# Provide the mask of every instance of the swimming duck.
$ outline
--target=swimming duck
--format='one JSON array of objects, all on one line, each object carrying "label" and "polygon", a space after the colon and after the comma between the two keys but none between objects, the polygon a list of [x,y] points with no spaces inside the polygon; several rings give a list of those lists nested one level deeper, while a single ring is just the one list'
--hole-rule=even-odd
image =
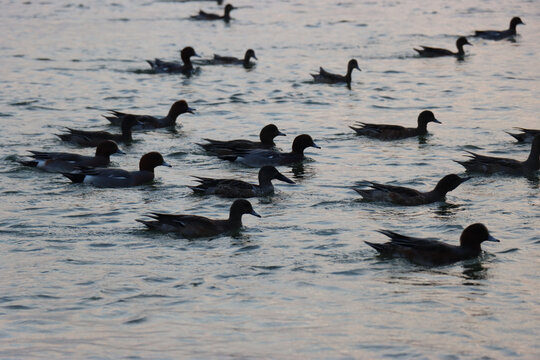
[{"label": "swimming duck", "polygon": [[410,237],[386,230],[379,230],[379,232],[387,236],[391,239],[389,242],[381,244],[365,242],[376,250],[382,255],[394,257],[402,257],[407,259],[412,262],[422,265],[434,266],[451,264],[460,261],[477,257],[481,254],[481,248],[480,244],[485,241],[500,242],[499,240],[490,235],[486,226],[480,223],[475,223],[464,229],[460,237],[460,245],[458,246],[448,244],[437,240],[431,239]]},{"label": "swimming duck", "polygon": [[205,12],[202,10],[199,11],[199,14],[191,16],[191,19],[198,20],[223,20],[228,23],[231,20],[230,13],[233,9],[237,9],[230,4],[227,4],[224,9],[224,15],[221,15],[210,13]]},{"label": "swimming duck", "polygon": [[82,170],[81,173],[61,173],[66,177],[70,179],[73,183],[81,183],[90,184],[99,187],[116,188],[137,186],[151,182],[154,178],[154,168],[158,166],[165,166],[170,167],[172,166],[165,162],[161,154],[157,152],[151,152],[142,156],[139,163],[139,171],[127,171],[122,169],[100,168]]},{"label": "swimming duck", "polygon": [[178,116],[184,113],[192,113],[197,109],[190,108],[185,100],[179,100],[174,103],[165,117],[160,118],[148,115],[137,115],[129,114],[113,110],[110,111],[112,115],[103,115],[113,125],[120,125],[122,120],[129,115],[135,117],[140,124],[133,127],[134,130],[143,129],[155,129],[176,126],[176,121]]},{"label": "swimming duck", "polygon": [[234,232],[238,231],[242,226],[242,215],[249,214],[260,218],[261,216],[254,211],[250,202],[244,199],[240,199],[234,201],[230,208],[228,219],[221,220],[217,220],[195,215],[179,215],[156,213],[152,213],[146,216],[153,218],[155,220],[147,220],[137,219],[136,221],[142,223],[152,230],[157,230],[165,232],[172,232],[177,233],[187,238],[206,237],[216,236],[223,233]]},{"label": "swimming duck", "polygon": [[295,184],[296,183],[282,174],[273,166],[264,166],[259,171],[258,176],[259,184],[257,185],[234,179],[217,179],[201,177],[195,177],[199,183],[197,186],[188,186],[196,193],[209,195],[214,194],[224,197],[241,198],[260,197],[270,195],[274,193],[274,187],[271,181],[275,179],[291,184]]},{"label": "swimming duck", "polygon": [[65,128],[70,132],[56,135],[63,141],[69,142],[84,147],[95,147],[105,140],[111,140],[117,143],[128,143],[132,142],[132,128],[139,123],[135,115],[127,115],[122,119],[121,126],[122,134],[114,134],[104,131],[90,131],[78,130],[70,128]]},{"label": "swimming duck", "polygon": [[82,168],[105,167],[109,165],[110,161],[110,155],[117,153],[118,154],[125,154],[120,150],[115,142],[110,140],[106,140],[99,144],[96,149],[95,156],[84,156],[79,154],[60,152],[52,152],[30,151],[33,155],[29,156],[35,160],[25,161],[19,161],[23,165],[38,168],[48,172],[59,173],[65,173],[78,171]]},{"label": "swimming duck", "polygon": [[207,139],[203,139],[209,143],[203,144],[197,144],[207,151],[219,155],[223,155],[232,154],[237,151],[257,149],[267,149],[272,148],[276,145],[273,140],[277,136],[286,136],[286,134],[280,132],[276,125],[272,124],[268,124],[261,130],[259,135],[260,141],[242,140],[242,139],[226,141]]},{"label": "swimming duck", "polygon": [[482,155],[467,151],[471,159],[464,161],[455,161],[465,167],[467,171],[489,174],[501,173],[511,175],[531,175],[535,172],[540,169],[540,135],[538,135],[533,139],[530,153],[528,157],[525,161],[520,161],[508,158],[494,157]]},{"label": "swimming duck", "polygon": [[514,128],[521,131],[521,133],[512,133],[508,132],[506,133],[512,136],[519,142],[532,142],[533,138],[540,134],[540,130],[534,129],[528,129],[516,127]]},{"label": "swimming duck", "polygon": [[258,60],[253,49],[248,49],[245,54],[243,59],[239,59],[235,57],[227,56],[221,56],[214,53],[214,58],[212,62],[214,64],[224,64],[241,65],[245,68],[250,68],[254,66],[254,64],[250,62],[251,57]]},{"label": "swimming duck", "polygon": [[493,40],[499,40],[507,38],[516,35],[516,26],[520,24],[525,25],[519,17],[513,17],[510,22],[509,29],[500,31],[493,30],[489,30],[475,31],[475,37],[479,37],[484,39]]},{"label": "swimming duck", "polygon": [[304,150],[308,147],[312,147],[320,149],[320,147],[314,143],[313,139],[308,134],[302,134],[295,138],[292,145],[292,152],[284,153],[277,150],[268,149],[240,150],[236,151],[234,155],[224,155],[219,157],[231,161],[237,161],[245,165],[252,167],[260,167],[268,165],[277,166],[297,163],[304,160]]},{"label": "swimming duck", "polygon": [[369,189],[364,189],[353,187],[353,190],[357,191],[365,200],[372,201],[379,201],[390,202],[399,205],[422,205],[445,200],[446,193],[458,187],[462,183],[470,179],[470,177],[462,178],[454,174],[450,174],[441,179],[433,190],[426,192],[421,192],[410,188],[398,186],[368,182]]},{"label": "swimming duck", "polygon": [[199,56],[192,47],[188,46],[181,50],[181,57],[183,64],[176,62],[167,62],[157,58],[153,60],[147,60],[151,67],[154,72],[159,73],[181,73],[185,75],[190,75],[193,73],[194,69],[191,61],[191,57],[197,57]]},{"label": "swimming duck", "polygon": [[464,45],[471,45],[465,37],[459,37],[456,42],[456,47],[457,45],[458,52],[453,52],[447,49],[437,48],[422,46],[421,45],[422,49],[418,49],[414,48],[414,50],[418,52],[421,57],[433,57],[450,56],[463,57],[465,54],[463,48]]},{"label": "swimming duck", "polygon": [[406,128],[402,126],[381,124],[373,124],[360,122],[356,124],[358,126],[350,126],[357,134],[383,140],[395,140],[427,134],[427,125],[429,122],[442,123],[437,120],[432,111],[426,110],[420,113],[418,117],[418,124],[417,128]]},{"label": "swimming duck", "polygon": [[351,75],[354,68],[361,71],[356,60],[352,58],[348,63],[346,76],[330,73],[326,71],[321,67],[319,74],[309,74],[314,78],[314,82],[319,83],[327,83],[331,84],[338,83],[346,83],[350,87],[352,79]]}]

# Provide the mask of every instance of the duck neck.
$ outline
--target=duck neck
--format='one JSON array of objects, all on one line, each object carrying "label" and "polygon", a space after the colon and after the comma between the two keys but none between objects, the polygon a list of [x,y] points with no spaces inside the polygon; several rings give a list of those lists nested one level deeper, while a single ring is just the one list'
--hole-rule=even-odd
[{"label": "duck neck", "polygon": [[270,135],[261,132],[259,137],[262,144],[269,146],[275,146],[275,144],[273,140],[274,138]]},{"label": "duck neck", "polygon": [[456,55],[461,56],[463,56],[465,54],[464,51],[464,47],[463,49],[464,44],[460,44],[462,43],[458,44],[457,43],[457,47],[458,51]]},{"label": "duck neck", "polygon": [[228,9],[226,9],[224,13],[223,19],[225,22],[229,22],[231,18],[230,15],[230,10]]},{"label": "duck neck", "polygon": [[418,124],[417,129],[419,134],[421,135],[425,135],[427,132],[427,122],[419,121]]},{"label": "duck neck", "polygon": [[528,167],[534,169],[532,170],[536,170],[540,169],[540,146],[535,146],[534,142],[533,144],[530,153],[527,159],[524,163]]},{"label": "duck neck", "polygon": [[263,174],[259,174],[258,178],[259,182],[259,187],[262,188],[268,189],[269,188],[273,189],[272,179],[269,178]]},{"label": "duck neck", "polygon": [[181,56],[184,66],[185,69],[192,69],[193,67],[190,56],[185,56],[183,55]]},{"label": "duck neck", "polygon": [[242,220],[242,214],[238,214],[233,212],[232,209],[231,209],[228,220],[228,222],[230,225],[232,227],[236,229],[240,228],[242,227],[242,223],[241,218]]},{"label": "duck neck", "polygon": [[130,125],[124,124],[122,127],[122,138],[124,142],[131,142],[132,140],[132,126]]}]

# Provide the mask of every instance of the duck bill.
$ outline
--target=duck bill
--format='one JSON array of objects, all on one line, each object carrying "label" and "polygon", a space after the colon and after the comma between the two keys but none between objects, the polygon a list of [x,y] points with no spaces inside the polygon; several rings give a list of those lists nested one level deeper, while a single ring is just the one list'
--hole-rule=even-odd
[{"label": "duck bill", "polygon": [[167,162],[163,161],[164,162],[160,165],[172,168],[172,165],[168,164]]},{"label": "duck bill", "polygon": [[436,119],[432,119],[434,120],[430,120],[435,123],[441,124],[443,123]]},{"label": "duck bill", "polygon": [[117,149],[117,151],[113,154],[117,155],[115,154],[120,155],[125,155],[127,154],[123,151],[119,149]]},{"label": "duck bill", "polygon": [[461,178],[461,183],[462,183],[471,179],[473,177],[463,177],[465,178]]},{"label": "duck bill", "polygon": [[281,173],[276,176],[276,179],[290,184],[294,184],[296,183],[282,174]]},{"label": "duck bill", "polygon": [[318,149],[320,149],[322,148],[315,143],[314,143],[310,146]]},{"label": "duck bill", "polygon": [[496,242],[500,242],[500,240],[499,240],[494,237],[490,235],[489,235],[488,239],[485,241]]},{"label": "duck bill", "polygon": [[286,134],[281,132],[278,132],[277,136],[286,136]]},{"label": "duck bill", "polygon": [[193,114],[196,110],[197,109],[188,107],[186,111]]},{"label": "duck bill", "polygon": [[250,213],[250,214],[259,218],[261,218],[261,214],[260,216],[257,212],[256,213],[253,209]]}]

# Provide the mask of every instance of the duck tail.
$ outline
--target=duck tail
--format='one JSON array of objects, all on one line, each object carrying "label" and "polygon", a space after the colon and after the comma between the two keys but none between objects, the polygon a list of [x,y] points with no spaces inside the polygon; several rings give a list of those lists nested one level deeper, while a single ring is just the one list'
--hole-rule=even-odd
[{"label": "duck tail", "polygon": [[74,183],[81,183],[83,182],[86,175],[85,174],[75,173],[62,173],[62,175],[66,177],[72,181]]},{"label": "duck tail", "polygon": [[194,193],[201,194],[205,194],[205,192],[206,192],[204,188],[201,188],[197,186],[192,186],[188,185],[188,187],[192,190],[193,190]]},{"label": "duck tail", "polygon": [[238,155],[222,155],[218,156],[218,157],[223,160],[227,160],[231,162],[234,162],[238,157]]},{"label": "duck tail", "polygon": [[38,163],[38,161],[34,160],[27,161],[21,160],[17,160],[18,163],[24,166],[33,167],[37,167]]},{"label": "duck tail", "polygon": [[366,241],[364,241],[365,243],[376,250],[380,253],[384,253],[386,250],[385,245],[383,244],[374,243]]},{"label": "duck tail", "polygon": [[510,135],[515,138],[518,142],[523,142],[524,140],[522,134],[516,134],[505,131],[508,135]]},{"label": "duck tail", "polygon": [[156,221],[152,221],[140,219],[135,219],[136,221],[141,223],[148,227],[150,229],[156,229],[156,225],[157,223]]}]

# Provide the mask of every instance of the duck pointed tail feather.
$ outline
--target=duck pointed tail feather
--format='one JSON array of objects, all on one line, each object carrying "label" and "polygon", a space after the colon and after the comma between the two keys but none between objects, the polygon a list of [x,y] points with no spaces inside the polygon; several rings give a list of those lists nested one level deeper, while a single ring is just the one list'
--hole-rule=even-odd
[{"label": "duck pointed tail feather", "polygon": [[74,183],[81,183],[83,182],[86,175],[85,174],[73,173],[62,173],[62,175],[66,177],[72,181]]}]

